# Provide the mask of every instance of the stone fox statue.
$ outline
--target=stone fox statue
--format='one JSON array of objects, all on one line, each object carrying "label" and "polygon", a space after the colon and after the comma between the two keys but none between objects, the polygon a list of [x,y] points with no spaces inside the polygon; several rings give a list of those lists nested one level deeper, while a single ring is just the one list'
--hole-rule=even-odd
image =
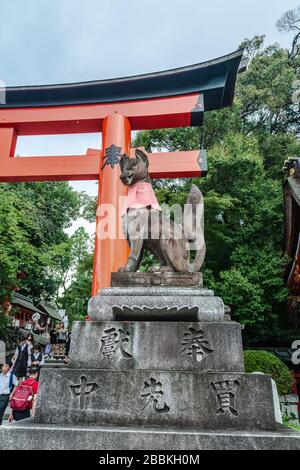
[{"label": "stone fox statue", "polygon": [[[204,260],[206,250],[203,232],[203,210],[204,206],[202,192],[193,184],[184,207],[182,225],[175,223],[162,213],[153,190],[148,170],[149,164],[147,154],[140,149],[136,149],[135,158],[130,158],[125,154],[121,156],[120,163],[121,173],[120,178],[124,185],[128,186],[128,195],[122,211],[124,234],[129,242],[131,251],[126,265],[119,270],[133,272],[138,270],[142,257],[145,248],[156,257],[160,264],[160,270],[173,271],[184,273],[196,272],[200,270]],[[194,260],[190,261],[191,243],[193,243],[195,252]]]}]

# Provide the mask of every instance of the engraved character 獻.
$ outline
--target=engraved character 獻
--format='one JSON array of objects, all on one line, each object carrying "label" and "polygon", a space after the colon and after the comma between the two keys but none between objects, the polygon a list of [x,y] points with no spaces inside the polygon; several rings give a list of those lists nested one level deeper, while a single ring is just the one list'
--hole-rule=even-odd
[{"label": "engraved character \u737b", "polygon": [[133,356],[127,352],[124,348],[124,343],[129,343],[130,332],[126,331],[121,328],[117,329],[114,327],[105,329],[103,334],[101,338],[101,344],[100,351],[104,357],[111,358],[119,351],[124,358],[128,359]]}]

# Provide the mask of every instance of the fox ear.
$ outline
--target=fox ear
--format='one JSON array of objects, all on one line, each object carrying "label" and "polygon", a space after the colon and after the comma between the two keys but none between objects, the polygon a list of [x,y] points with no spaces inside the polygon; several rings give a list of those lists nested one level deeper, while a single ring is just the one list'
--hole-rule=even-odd
[{"label": "fox ear", "polygon": [[136,149],[135,151],[135,155],[138,160],[143,162],[144,163],[148,166],[149,164],[148,158],[147,154],[143,151],[139,149]]},{"label": "fox ear", "polygon": [[126,164],[127,160],[129,160],[129,158],[127,154],[123,154],[120,159],[120,163],[119,161],[121,169],[123,169],[125,164]]}]

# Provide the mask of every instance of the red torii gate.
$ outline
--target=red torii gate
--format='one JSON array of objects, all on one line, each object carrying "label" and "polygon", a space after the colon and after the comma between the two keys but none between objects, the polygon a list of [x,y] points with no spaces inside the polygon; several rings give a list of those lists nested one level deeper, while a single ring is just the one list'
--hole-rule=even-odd
[{"label": "red torii gate", "polygon": [[[131,130],[195,126],[202,126],[204,111],[221,108],[232,104],[236,77],[244,51],[240,50],[215,60],[183,68],[126,78],[73,84],[20,87],[11,87],[6,89],[6,102],[0,105],[0,182],[84,180],[99,180],[98,204],[113,204],[119,214],[119,197],[126,194],[126,189],[119,180],[119,165],[103,165],[103,158],[107,149],[114,145],[126,153],[131,154]],[[15,150],[18,136],[55,134],[89,133],[102,131],[102,150],[87,149],[86,155],[15,158]],[[153,153],[149,155],[150,167],[151,178],[167,178],[204,176],[207,170],[205,156],[205,151],[194,151]],[[126,263],[128,254],[127,242],[122,238],[99,240],[96,236],[92,295],[96,295],[100,289],[110,285],[110,274]],[[100,217],[96,216],[96,227]]]}]

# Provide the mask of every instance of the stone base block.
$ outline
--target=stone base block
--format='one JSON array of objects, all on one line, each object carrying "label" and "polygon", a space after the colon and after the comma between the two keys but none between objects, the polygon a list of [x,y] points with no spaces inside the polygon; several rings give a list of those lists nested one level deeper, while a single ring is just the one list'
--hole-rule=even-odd
[{"label": "stone base block", "polygon": [[241,331],[240,324],[233,322],[202,323],[172,322],[77,322],[73,323],[70,357],[70,367],[74,368],[99,369],[139,369],[225,371],[244,371]]},{"label": "stone base block", "polygon": [[202,273],[198,272],[194,273],[188,273],[168,272],[159,271],[155,272],[115,272],[111,274],[111,287],[149,287],[153,286],[172,287],[203,287],[203,278]]},{"label": "stone base block", "polygon": [[43,369],[41,374],[35,419],[38,423],[55,424],[80,424],[126,426],[158,426],[162,428],[192,428],[205,429],[274,430],[277,426],[271,376],[262,374],[223,373],[145,370],[123,371],[72,369]]},{"label": "stone base block", "polygon": [[146,321],[224,321],[224,304],[221,298],[215,297],[213,291],[206,289],[166,287],[115,287],[102,289],[100,295],[94,297],[89,301],[88,312],[92,320],[97,321],[117,320]]},{"label": "stone base block", "polygon": [[9,450],[25,449],[30,450],[157,450],[194,450],[198,451],[203,450],[300,450],[300,432],[290,430],[283,427],[274,432],[254,431],[250,432],[234,431],[202,431],[194,429],[186,430],[182,429],[164,430],[153,428],[127,428],[72,426],[40,425],[29,420],[24,421],[10,425],[0,425],[0,450]]}]

